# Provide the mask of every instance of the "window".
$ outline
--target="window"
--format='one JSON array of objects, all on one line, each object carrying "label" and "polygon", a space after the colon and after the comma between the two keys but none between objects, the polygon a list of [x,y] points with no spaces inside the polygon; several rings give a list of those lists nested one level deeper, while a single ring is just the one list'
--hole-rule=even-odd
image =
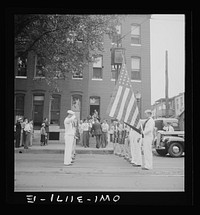
[{"label": "window", "polygon": [[100,80],[102,79],[102,75],[103,61],[103,56],[100,56],[94,59],[96,60],[93,62],[93,75],[92,79],[100,79]]},{"label": "window", "polygon": [[115,80],[116,78],[116,70],[114,66],[115,65],[111,65],[111,80]]},{"label": "window", "polygon": [[83,72],[81,71],[75,71],[74,73],[73,71],[73,75],[72,78],[75,79],[82,79],[83,77]]},{"label": "window", "polygon": [[44,64],[45,66],[44,61],[40,56],[36,56],[36,66],[35,77],[45,77],[45,71],[44,68],[45,70]]},{"label": "window", "polygon": [[17,58],[17,72],[16,76],[21,76],[26,77],[27,75],[27,55],[23,55],[25,54],[21,55],[21,56]]},{"label": "window", "polygon": [[121,47],[122,45],[122,40],[120,39],[121,37],[121,25],[117,25],[116,27],[117,33],[114,35],[113,35],[111,44],[114,46],[117,46],[117,42],[118,43],[118,47]]},{"label": "window", "polygon": [[141,80],[141,58],[139,57],[131,57],[131,80]]},{"label": "window", "polygon": [[51,115],[50,124],[54,124],[59,125],[60,123],[60,95],[52,95],[51,108]]},{"label": "window", "polygon": [[16,94],[15,97],[15,116],[24,116],[24,96],[26,95],[22,94]]},{"label": "window", "polygon": [[140,25],[136,24],[132,24],[131,27],[131,45],[136,45],[134,44],[138,45],[136,44],[141,44],[141,38]]}]

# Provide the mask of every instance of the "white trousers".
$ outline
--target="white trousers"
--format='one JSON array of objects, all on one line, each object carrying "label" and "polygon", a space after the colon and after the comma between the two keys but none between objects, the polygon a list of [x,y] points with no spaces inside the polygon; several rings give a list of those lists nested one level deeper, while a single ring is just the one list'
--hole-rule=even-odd
[{"label": "white trousers", "polygon": [[143,140],[143,145],[144,161],[144,167],[148,169],[152,169],[153,167],[153,160],[152,147],[152,143],[153,139],[151,137],[147,138],[149,137],[144,137]]},{"label": "white trousers", "polygon": [[131,163],[133,163],[137,165],[142,165],[142,161],[141,146],[141,142],[142,140],[141,135],[139,135],[135,133],[134,133],[129,136],[130,142],[131,154],[132,160],[131,158]]},{"label": "white trousers", "polygon": [[74,139],[74,135],[65,135],[65,144],[64,159],[64,164],[67,165],[71,163],[72,159],[72,150]]}]

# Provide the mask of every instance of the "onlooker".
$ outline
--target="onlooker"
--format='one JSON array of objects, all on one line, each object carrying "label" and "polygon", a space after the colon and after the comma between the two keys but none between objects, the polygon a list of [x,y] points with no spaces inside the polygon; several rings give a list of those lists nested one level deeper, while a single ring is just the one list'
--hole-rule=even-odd
[{"label": "onlooker", "polygon": [[34,134],[33,124],[33,120],[31,119],[29,122],[31,130],[30,135],[30,146],[32,146]]},{"label": "onlooker", "polygon": [[88,119],[84,119],[82,124],[83,138],[83,146],[85,147],[89,147],[89,124],[87,120]]},{"label": "onlooker", "polygon": [[45,124],[46,136],[46,140],[45,145],[48,145],[49,135],[49,123],[47,118],[44,118],[43,124],[44,122]]},{"label": "onlooker", "polygon": [[17,148],[20,147],[20,143],[21,133],[21,122],[20,124],[21,118],[20,118],[18,119],[17,120],[16,126],[15,137],[16,143],[15,147]]},{"label": "onlooker", "polygon": [[115,124],[111,123],[110,130],[109,134],[110,132],[110,142],[114,142],[114,125]]},{"label": "onlooker", "polygon": [[26,138],[26,132],[24,130],[25,126],[28,122],[28,120],[25,116],[24,119],[22,123],[21,122],[22,132],[22,146],[25,146]]},{"label": "onlooker", "polygon": [[83,127],[82,129],[83,120],[80,120],[79,127],[78,125],[79,133],[79,137],[80,135],[79,142],[82,146],[83,144]]},{"label": "onlooker", "polygon": [[109,126],[106,120],[103,120],[103,123],[101,124],[102,132],[102,140],[101,138],[102,142],[102,147],[105,148],[107,146],[108,142],[108,134]]},{"label": "onlooker", "polygon": [[26,123],[24,128],[25,134],[25,142],[24,149],[28,149],[28,148],[30,145],[31,129],[30,124],[29,125],[28,119],[26,119]]},{"label": "onlooker", "polygon": [[91,133],[95,132],[94,133],[94,134],[96,137],[96,148],[99,148],[101,144],[101,137],[102,133],[101,124],[100,124],[98,119],[94,119],[94,121],[95,121],[93,125],[92,124]]},{"label": "onlooker", "polygon": [[163,130],[170,132],[173,132],[174,130],[174,128],[172,127],[170,122],[165,122],[165,127],[164,125]]},{"label": "onlooker", "polygon": [[46,141],[46,139],[45,141],[47,134],[45,128],[45,123],[42,123],[41,130],[40,129],[41,138],[40,142],[41,144],[39,145],[44,146]]}]

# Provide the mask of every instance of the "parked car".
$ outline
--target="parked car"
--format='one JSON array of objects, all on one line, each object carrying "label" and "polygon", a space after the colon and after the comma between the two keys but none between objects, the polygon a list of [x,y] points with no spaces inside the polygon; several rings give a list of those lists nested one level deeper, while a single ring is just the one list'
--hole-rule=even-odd
[{"label": "parked car", "polygon": [[168,154],[168,153],[173,157],[181,157],[185,149],[184,140],[184,131],[180,131],[168,132],[159,130],[158,132],[157,130],[157,137],[155,147],[156,151],[159,155],[164,156]]}]

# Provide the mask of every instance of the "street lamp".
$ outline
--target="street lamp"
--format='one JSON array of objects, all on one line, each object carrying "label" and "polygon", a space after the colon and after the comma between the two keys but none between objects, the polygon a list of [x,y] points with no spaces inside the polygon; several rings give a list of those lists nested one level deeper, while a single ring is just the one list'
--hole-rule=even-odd
[{"label": "street lamp", "polygon": [[136,98],[139,111],[140,117],[141,119],[141,94],[138,90],[135,95]]}]

